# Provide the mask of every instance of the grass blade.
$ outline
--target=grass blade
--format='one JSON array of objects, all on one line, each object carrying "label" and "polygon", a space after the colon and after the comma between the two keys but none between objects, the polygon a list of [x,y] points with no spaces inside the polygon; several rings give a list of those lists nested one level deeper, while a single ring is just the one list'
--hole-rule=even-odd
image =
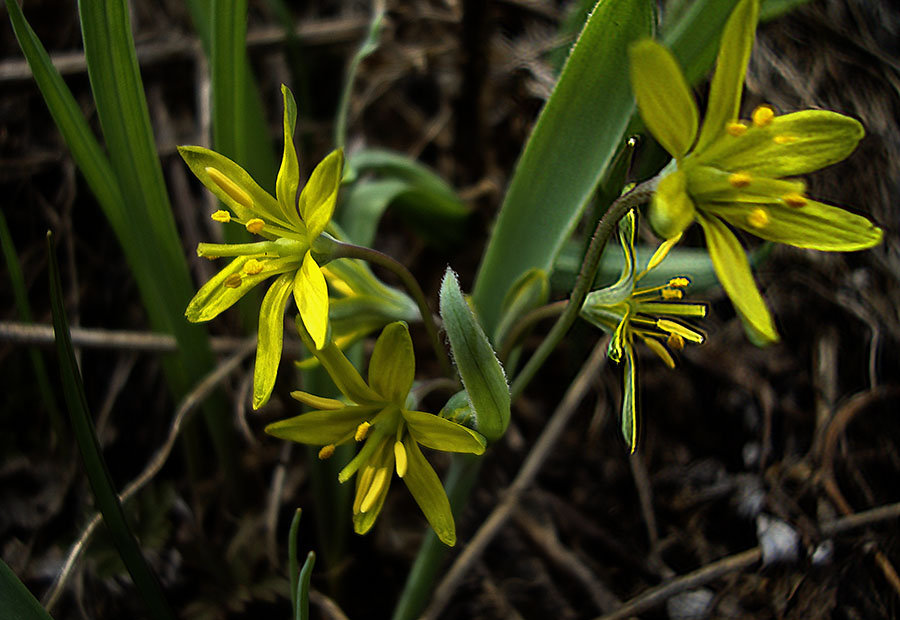
[{"label": "grass blade", "polygon": [[0,558],[0,608],[7,617],[19,620],[52,620],[51,616],[42,606],[4,561]]},{"label": "grass blade", "polygon": [[74,433],[97,504],[121,557],[145,603],[152,618],[174,620],[174,616],[166,601],[157,578],[147,563],[127,522],[120,502],[101,452],[92,417],[89,411],[83,386],[72,346],[64,304],[58,264],[51,234],[47,233],[48,259],[52,315],[64,395],[67,404]]},{"label": "grass blade", "polygon": [[499,319],[500,306],[508,288],[523,273],[533,268],[549,270],[557,254],[576,223],[619,146],[634,109],[625,59],[628,45],[636,39],[652,35],[655,3],[644,0],[603,0],[595,8],[570,55],[552,95],[543,109],[517,165],[474,285],[473,298],[486,332],[493,333]]},{"label": "grass blade", "polygon": [[309,620],[309,592],[311,576],[316,557],[314,552],[310,551],[305,562],[299,573],[296,588],[295,620]]}]

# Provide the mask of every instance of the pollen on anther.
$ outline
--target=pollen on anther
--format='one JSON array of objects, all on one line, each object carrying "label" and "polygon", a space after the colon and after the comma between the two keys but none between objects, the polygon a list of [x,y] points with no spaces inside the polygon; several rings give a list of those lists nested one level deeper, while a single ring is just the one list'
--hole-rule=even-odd
[{"label": "pollen on anther", "polygon": [[773,137],[773,142],[779,145],[787,145],[796,142],[798,138],[796,136],[781,134]]},{"label": "pollen on anther", "polygon": [[687,287],[690,283],[690,279],[684,276],[679,276],[669,280],[668,286],[678,288],[682,288]]},{"label": "pollen on anther", "polygon": [[782,196],[783,201],[789,206],[797,208],[805,206],[808,202],[808,199],[802,194],[798,192],[792,192]]},{"label": "pollen on anther", "polygon": [[755,208],[747,214],[747,223],[756,228],[764,228],[769,222],[769,216],[766,210],[762,208]]},{"label": "pollen on anther", "polygon": [[326,460],[334,454],[335,450],[335,444],[329,444],[322,447],[318,453],[318,458],[321,460]]},{"label": "pollen on anther", "polygon": [[752,114],[752,120],[754,125],[758,127],[764,127],[770,125],[775,116],[774,110],[771,106],[765,105],[756,107]]},{"label": "pollen on anther", "polygon": [[736,188],[743,188],[748,186],[752,182],[752,178],[749,173],[743,172],[736,172],[729,175],[728,180],[730,185]]},{"label": "pollen on anther", "polygon": [[371,424],[365,421],[358,425],[355,434],[355,441],[360,442],[364,440],[368,434]]},{"label": "pollen on anther", "polygon": [[258,218],[253,218],[248,220],[245,226],[248,231],[254,234],[258,234],[264,229],[265,223],[262,219]]},{"label": "pollen on anther", "polygon": [[663,288],[661,291],[661,295],[664,300],[679,300],[683,298],[683,291],[677,288]]},{"label": "pollen on anther", "polygon": [[674,333],[670,333],[667,338],[666,343],[671,349],[679,351],[683,349],[685,343],[683,337],[678,334]]},{"label": "pollen on anther", "polygon": [[217,210],[211,215],[211,219],[217,222],[223,223],[227,223],[231,221],[231,215],[228,211],[222,210]]},{"label": "pollen on anther", "polygon": [[726,125],[726,132],[730,135],[735,137],[739,137],[744,135],[747,131],[748,127],[745,123],[737,121],[738,122],[731,122]]},{"label": "pollen on anther", "polygon": [[257,275],[262,271],[264,266],[263,262],[256,259],[249,259],[244,266],[244,271],[249,275]]},{"label": "pollen on anther", "polygon": [[240,287],[242,280],[242,276],[238,273],[233,273],[226,277],[222,285],[228,288],[236,288]]}]

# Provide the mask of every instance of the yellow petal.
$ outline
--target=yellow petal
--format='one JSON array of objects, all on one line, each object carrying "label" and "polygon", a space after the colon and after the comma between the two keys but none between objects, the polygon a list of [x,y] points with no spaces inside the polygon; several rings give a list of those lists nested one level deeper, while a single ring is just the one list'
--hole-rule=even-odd
[{"label": "yellow petal", "polygon": [[308,251],[296,276],[293,291],[298,308],[300,316],[317,349],[325,347],[328,321],[328,295],[326,282],[317,264]]},{"label": "yellow petal", "polygon": [[674,157],[681,158],[688,152],[696,136],[698,121],[698,111],[692,94],[674,56],[664,47],[650,38],[638,42],[629,48],[629,57],[632,87],[641,116],[657,141]]},{"label": "yellow petal", "polygon": [[299,211],[306,227],[310,244],[324,230],[331,218],[336,204],[337,194],[341,179],[344,158],[342,149],[337,149],[322,160],[312,173],[299,198]]},{"label": "yellow petal", "polygon": [[741,0],[733,10],[723,31],[714,74],[711,85],[708,106],[695,151],[699,154],[709,145],[726,133],[728,124],[737,119],[745,74],[754,39],[758,15],[758,0]]},{"label": "yellow petal", "polygon": [[724,223],[715,216],[705,216],[702,212],[698,212],[698,220],[704,231],[711,260],[718,278],[753,340],[761,345],[776,342],[779,338],[771,316],[755,284],[745,252],[737,239]]},{"label": "yellow petal", "polygon": [[677,170],[662,179],[659,184],[651,202],[649,213],[649,221],[656,234],[665,239],[671,239],[680,235],[693,220],[695,215],[695,206],[687,192],[687,176],[683,170]]}]

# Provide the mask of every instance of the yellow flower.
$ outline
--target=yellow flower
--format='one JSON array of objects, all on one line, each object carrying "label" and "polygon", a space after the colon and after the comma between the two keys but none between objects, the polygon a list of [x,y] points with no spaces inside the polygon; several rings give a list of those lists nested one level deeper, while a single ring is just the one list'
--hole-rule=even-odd
[{"label": "yellow flower", "polygon": [[705,338],[703,334],[681,320],[682,317],[699,318],[706,316],[707,307],[704,303],[682,301],[684,290],[689,284],[689,279],[683,276],[673,278],[661,286],[635,288],[635,284],[651,270],[658,266],[679,239],[680,235],[662,244],[653,255],[644,271],[636,273],[637,260],[634,244],[636,216],[632,209],[619,223],[619,238],[625,261],[619,280],[613,285],[589,293],[580,311],[582,317],[612,336],[608,349],[608,357],[618,364],[624,361],[624,384],[621,420],[623,436],[633,452],[636,446],[637,434],[637,374],[633,347],[636,339],[644,343],[671,368],[676,365],[671,350],[681,350],[686,342],[701,344]]},{"label": "yellow flower", "polygon": [[292,293],[299,313],[317,348],[325,347],[328,327],[328,289],[317,258],[317,241],[332,217],[342,174],[343,154],[340,149],[331,153],[315,169],[298,197],[299,165],[292,138],[296,121],[296,104],[290,91],[282,85],[284,100],[284,153],[276,184],[277,199],[261,188],[244,169],[229,159],[208,149],[195,146],[179,146],[179,152],[192,171],[231,211],[219,210],[211,215],[216,222],[242,224],[248,231],[266,240],[254,243],[232,244],[199,243],[197,255],[211,258],[236,257],[199,290],[186,309],[186,316],[191,323],[210,320],[235,303],[255,285],[273,276],[278,276],[266,293],[260,310],[259,333],[254,380],[253,408],[258,408],[267,402],[273,388],[282,350],[284,309]]},{"label": "yellow flower", "polygon": [[[341,484],[356,475],[356,494],[353,506],[353,520],[356,533],[365,534],[375,522],[388,492],[393,470],[403,480],[440,540],[451,547],[456,541],[455,526],[449,502],[439,478],[422,454],[419,444],[433,449],[451,452],[479,454],[484,453],[486,442],[481,435],[453,421],[428,413],[414,410],[410,403],[409,393],[415,376],[415,361],[412,342],[405,322],[395,322],[388,325],[377,340],[369,363],[368,382],[364,381],[333,340],[314,353],[350,404],[297,391],[291,396],[316,410],[270,424],[265,429],[268,434],[284,439],[323,447],[319,451],[319,459],[331,458],[337,445],[351,442],[364,443],[360,451],[338,474]],[[298,322],[301,337],[306,341],[309,337]]]},{"label": "yellow flower", "polygon": [[716,274],[753,340],[761,344],[779,339],[772,318],[754,282],[745,253],[726,223],[762,238],[799,247],[831,251],[848,251],[868,248],[881,242],[883,232],[866,218],[807,198],[803,181],[786,177],[805,174],[845,159],[865,134],[859,121],[830,111],[807,110],[779,116],[768,105],[757,108],[747,122],[738,119],[743,81],[754,38],[758,12],[758,0],[741,0],[732,13],[723,32],[705,118],[700,131],[696,103],[676,60],[668,50],[653,40],[642,40],[630,48],[631,79],[639,110],[650,132],[674,158],[663,172],[649,211],[651,226],[667,240],[681,233],[695,219],[703,229]]}]

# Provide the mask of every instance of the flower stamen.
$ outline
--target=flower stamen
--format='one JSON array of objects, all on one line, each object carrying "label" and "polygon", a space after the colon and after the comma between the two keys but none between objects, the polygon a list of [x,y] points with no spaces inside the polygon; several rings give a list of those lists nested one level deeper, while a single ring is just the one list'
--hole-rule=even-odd
[{"label": "flower stamen", "polygon": [[248,231],[254,234],[258,234],[264,229],[265,223],[262,219],[258,218],[252,218],[246,222],[245,226]]},{"label": "flower stamen", "polygon": [[405,447],[401,441],[395,441],[393,448],[395,459],[396,470],[398,477],[403,478],[406,473],[408,465],[407,453]]},{"label": "flower stamen", "polygon": [[683,349],[685,344],[684,339],[682,336],[676,333],[670,333],[667,338],[666,343],[671,349],[679,351]]},{"label": "flower stamen", "polygon": [[736,137],[742,136],[747,132],[748,128],[747,124],[739,121],[734,122],[729,122],[726,126],[726,132],[730,135]]},{"label": "flower stamen", "polygon": [[772,137],[774,142],[779,145],[784,145],[791,144],[797,141],[799,139],[795,136],[783,134]]},{"label": "flower stamen", "polygon": [[223,223],[227,223],[231,221],[231,215],[228,211],[222,210],[218,210],[211,214],[211,219],[217,222]]},{"label": "flower stamen", "polygon": [[370,510],[375,503],[377,499],[389,478],[389,473],[388,468],[382,467],[377,470],[374,475],[370,486],[359,508],[360,512],[364,513]]},{"label": "flower stamen", "polygon": [[245,263],[244,268],[245,273],[249,275],[257,275],[262,271],[264,267],[264,263],[256,259],[250,259]]},{"label": "flower stamen", "polygon": [[764,127],[771,124],[775,116],[774,110],[771,106],[765,105],[760,105],[752,112],[752,120],[755,127]]},{"label": "flower stamen", "polygon": [[782,200],[790,207],[799,208],[804,206],[808,203],[808,199],[801,193],[797,192],[792,192],[782,196]]},{"label": "flower stamen", "polygon": [[755,228],[763,228],[769,223],[770,219],[766,210],[760,207],[758,207],[749,212],[747,216],[747,223]]},{"label": "flower stamen", "polygon": [[687,287],[690,283],[690,279],[684,276],[679,276],[669,280],[668,286],[678,288],[683,288]]},{"label": "flower stamen", "polygon": [[744,172],[736,172],[729,175],[728,180],[729,184],[733,187],[738,188],[742,188],[746,187],[751,184],[752,179],[751,174]]},{"label": "flower stamen", "polygon": [[367,436],[371,425],[368,421],[363,421],[357,428],[354,437],[355,441],[360,442],[364,440]]},{"label": "flower stamen", "polygon": [[222,285],[227,288],[239,288],[242,282],[242,276],[238,273],[233,273],[226,277]]},{"label": "flower stamen", "polygon": [[326,460],[334,454],[335,450],[335,444],[329,444],[322,447],[318,453],[318,458],[321,460]]},{"label": "flower stamen", "polygon": [[682,290],[677,288],[667,288],[669,287],[661,289],[661,295],[662,299],[667,300],[681,300],[684,294]]}]

